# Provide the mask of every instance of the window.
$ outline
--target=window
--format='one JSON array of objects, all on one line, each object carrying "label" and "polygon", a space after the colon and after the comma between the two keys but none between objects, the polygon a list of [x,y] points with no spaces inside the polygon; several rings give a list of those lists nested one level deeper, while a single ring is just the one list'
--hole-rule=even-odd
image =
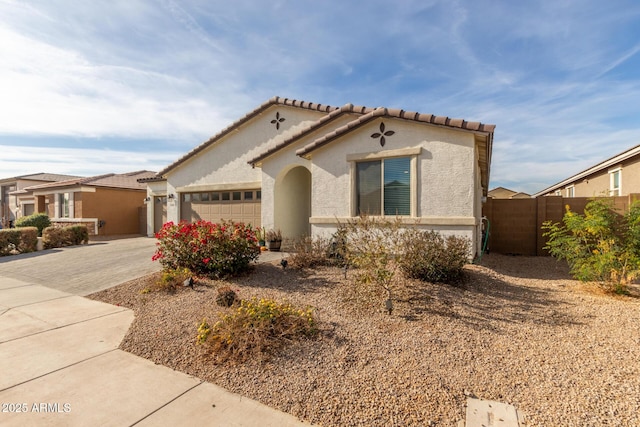
[{"label": "window", "polygon": [[253,191],[245,191],[244,194],[244,200],[248,200],[247,201],[253,200]]},{"label": "window", "polygon": [[364,161],[356,163],[356,214],[383,215],[410,215],[411,202],[410,191],[411,173],[411,157],[399,157],[370,161]]},{"label": "window", "polygon": [[609,196],[621,196],[621,169],[619,168],[609,172],[610,178],[610,187]]},{"label": "window", "polygon": [[58,213],[58,217],[61,218],[70,218],[70,194],[68,193],[62,193],[58,195],[59,209]]},{"label": "window", "polygon": [[566,197],[570,198],[574,197],[575,193],[575,187],[573,186],[569,186],[571,187],[567,187],[566,192]]},{"label": "window", "polygon": [[242,192],[237,191],[232,193],[232,200],[237,201],[241,200]]}]

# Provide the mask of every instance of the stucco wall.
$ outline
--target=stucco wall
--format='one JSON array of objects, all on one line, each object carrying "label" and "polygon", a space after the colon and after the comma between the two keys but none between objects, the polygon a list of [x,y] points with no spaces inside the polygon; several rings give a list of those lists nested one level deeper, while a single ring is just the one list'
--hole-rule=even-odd
[{"label": "stucco wall", "polygon": [[[247,162],[320,118],[327,113],[279,105],[275,105],[269,108],[197,155],[188,160],[167,174],[167,192],[177,194],[176,189],[189,186],[205,186],[211,184],[235,184],[260,182],[263,174],[259,168],[252,168]],[[180,208],[179,200],[168,203],[168,221],[178,221]],[[281,120],[279,130],[270,122],[276,118],[278,112]]]},{"label": "stucco wall", "polygon": [[354,210],[352,205],[351,164],[347,160],[348,155],[356,153],[372,153],[410,147],[422,147],[421,153],[418,157],[417,174],[417,217],[474,217],[475,204],[474,195],[476,180],[474,137],[469,133],[441,129],[401,120],[383,119],[387,130],[393,130],[395,134],[386,138],[386,145],[382,148],[377,140],[370,136],[379,130],[380,120],[376,120],[336,141],[312,153],[312,175],[313,179],[312,194],[312,213],[314,217],[341,217],[350,216]]}]

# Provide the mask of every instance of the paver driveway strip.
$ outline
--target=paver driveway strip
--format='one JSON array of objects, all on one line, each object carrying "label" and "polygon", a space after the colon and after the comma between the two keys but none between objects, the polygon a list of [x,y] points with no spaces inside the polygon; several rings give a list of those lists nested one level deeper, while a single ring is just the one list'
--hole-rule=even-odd
[{"label": "paver driveway strip", "polygon": [[38,284],[70,293],[83,296],[111,287],[132,279],[160,270],[160,263],[151,261],[155,248],[156,239],[145,237],[129,238],[91,242],[87,245],[53,249],[32,253],[0,258],[0,276],[11,279],[23,280],[34,284]]}]

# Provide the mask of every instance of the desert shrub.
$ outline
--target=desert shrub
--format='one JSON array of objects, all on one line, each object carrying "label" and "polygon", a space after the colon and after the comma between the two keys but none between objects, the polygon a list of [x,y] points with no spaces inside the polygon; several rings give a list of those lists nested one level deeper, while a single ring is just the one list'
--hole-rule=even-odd
[{"label": "desert shrub", "polygon": [[42,234],[44,248],[55,248],[67,246],[78,245],[82,243],[88,243],[88,228],[84,225],[73,225],[75,226],[57,227],[53,226],[45,228]]},{"label": "desert shrub", "polygon": [[20,238],[21,234],[18,229],[0,229],[0,255],[10,255],[16,251],[20,243]]},{"label": "desert shrub", "polygon": [[309,236],[307,236],[295,241],[289,257],[289,261],[294,268],[311,268],[324,265],[331,265],[333,262],[329,255],[331,244],[329,239],[318,237],[313,238]]},{"label": "desert shrub", "polygon": [[47,215],[43,213],[34,213],[34,214],[27,216],[22,217],[17,219],[15,223],[15,227],[37,227],[37,237],[41,237],[43,230],[51,225],[51,221]]},{"label": "desert shrub", "polygon": [[241,301],[240,306],[230,313],[225,315],[213,325],[209,325],[205,318],[199,326],[197,339],[199,343],[209,345],[212,352],[219,361],[227,360],[241,362],[248,360],[249,358],[263,360],[287,343],[296,338],[313,336],[317,331],[312,308],[298,309],[288,303],[282,303],[269,299],[254,299],[247,301]]},{"label": "desert shrub", "polygon": [[237,294],[228,286],[223,286],[217,290],[216,304],[223,307],[231,307],[238,299]]},{"label": "desert shrub", "polygon": [[[397,218],[393,221],[363,216],[340,225],[339,235],[343,236],[344,254],[346,264],[357,268],[354,273],[356,286],[375,286],[384,290],[387,297],[385,304],[386,309],[391,315],[392,307],[392,288],[399,266],[395,259],[401,250],[402,234],[402,222]],[[375,295],[375,293],[366,291],[359,294],[363,295]]]},{"label": "desert shrub", "polygon": [[21,253],[31,252],[37,250],[37,228],[33,227],[22,227],[24,228],[4,229],[0,229],[0,256]]},{"label": "desert shrub", "polygon": [[183,268],[179,269],[166,269],[162,271],[160,277],[153,284],[149,290],[172,292],[176,290],[178,286],[182,286],[184,282],[192,276],[191,272],[188,269]]},{"label": "desert shrub", "polygon": [[64,228],[69,235],[69,239],[72,245],[87,244],[89,240],[89,236],[88,229],[86,225],[76,225],[72,226],[64,227]]},{"label": "desert shrub", "polygon": [[434,231],[424,231],[417,229],[408,229],[403,234],[401,255],[398,259],[400,269],[406,277],[413,278],[428,282],[455,283],[461,279],[464,265],[468,263],[470,251],[470,241],[466,238],[455,236],[444,236]]},{"label": "desert shrub", "polygon": [[20,235],[20,242],[18,246],[18,251],[22,253],[37,251],[38,232],[38,228],[34,227],[19,227]]},{"label": "desert shrub", "polygon": [[619,215],[614,211],[611,200],[606,198],[597,198],[590,201],[585,207],[583,216],[571,211],[568,207],[561,223],[545,222],[542,227],[545,231],[542,235],[548,238],[546,248],[552,256],[568,261],[572,276],[581,281],[598,283],[605,289],[619,293],[626,293],[628,284],[640,275],[640,202],[634,202],[625,215]]},{"label": "desert shrub", "polygon": [[171,222],[164,225],[156,235],[158,240],[156,251],[152,259],[160,262],[165,269],[187,268],[194,274],[216,278],[238,274],[248,269],[251,261],[255,261],[259,257],[260,250],[255,232],[250,225],[228,221],[220,223],[213,223],[206,221],[200,221],[193,223],[182,222],[178,224]]}]

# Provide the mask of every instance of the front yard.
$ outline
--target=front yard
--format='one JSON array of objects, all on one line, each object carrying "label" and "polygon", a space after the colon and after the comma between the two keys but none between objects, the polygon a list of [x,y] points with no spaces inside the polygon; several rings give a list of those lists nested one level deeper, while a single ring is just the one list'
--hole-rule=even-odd
[{"label": "front yard", "polygon": [[[511,403],[527,415],[528,426],[640,426],[640,299],[604,295],[570,278],[565,264],[546,257],[511,257],[492,254],[482,258],[482,265],[465,266],[466,281],[457,287],[408,281],[398,291],[392,316],[382,311],[383,304],[370,307],[354,303],[353,287],[341,269],[330,268],[302,271],[283,269],[277,264],[258,264],[251,274],[225,282],[201,281],[193,289],[180,287],[174,295],[162,292],[140,293],[158,277],[156,273],[89,296],[94,299],[133,308],[137,317],[120,347],[124,350],[210,382],[316,424],[330,426],[385,426],[424,425],[451,426],[464,417],[466,395]],[[229,284],[242,299],[269,297],[302,307],[313,306],[320,331],[317,338],[295,342],[265,363],[214,364],[196,342],[198,324],[205,318],[213,321],[225,310],[215,304],[216,288]]]}]

